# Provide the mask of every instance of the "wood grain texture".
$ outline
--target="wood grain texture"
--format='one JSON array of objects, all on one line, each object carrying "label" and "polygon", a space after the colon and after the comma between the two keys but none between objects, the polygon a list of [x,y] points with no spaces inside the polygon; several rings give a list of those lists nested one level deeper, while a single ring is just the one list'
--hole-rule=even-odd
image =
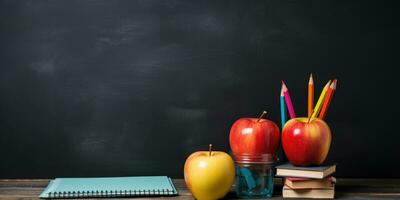
[{"label": "wood grain texture", "polygon": [[[400,199],[400,179],[338,179],[336,187],[336,199]],[[0,199],[12,199],[16,200],[27,199],[38,199],[38,195],[42,192],[47,185],[49,181],[48,179],[0,179]],[[173,181],[180,195],[176,197],[159,197],[157,198],[174,199],[194,199],[186,187],[183,179],[174,179]],[[282,183],[280,178],[275,178],[275,187],[273,199],[282,199],[281,192]],[[235,199],[236,197],[233,189],[226,197],[226,199]],[[150,199],[148,198],[133,198],[136,199]],[[126,200],[130,198],[122,198]]]}]

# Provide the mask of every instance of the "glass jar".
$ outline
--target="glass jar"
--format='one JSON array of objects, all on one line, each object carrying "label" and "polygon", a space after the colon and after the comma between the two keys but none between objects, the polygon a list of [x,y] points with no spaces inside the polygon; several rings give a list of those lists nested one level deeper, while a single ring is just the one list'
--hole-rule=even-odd
[{"label": "glass jar", "polygon": [[274,188],[274,168],[273,163],[251,162],[236,162],[236,193],[238,197],[243,198],[268,198],[272,197]]}]

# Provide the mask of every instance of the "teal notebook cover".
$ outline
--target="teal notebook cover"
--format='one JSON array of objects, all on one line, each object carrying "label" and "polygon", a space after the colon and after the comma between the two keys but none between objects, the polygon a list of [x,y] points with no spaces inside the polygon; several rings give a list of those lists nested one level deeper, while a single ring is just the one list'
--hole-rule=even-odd
[{"label": "teal notebook cover", "polygon": [[170,196],[177,195],[178,193],[170,178],[166,176],[138,176],[136,177],[115,177],[93,178],[57,178],[49,183],[46,189],[40,194],[39,198],[63,198],[108,197],[118,197],[141,196]]}]

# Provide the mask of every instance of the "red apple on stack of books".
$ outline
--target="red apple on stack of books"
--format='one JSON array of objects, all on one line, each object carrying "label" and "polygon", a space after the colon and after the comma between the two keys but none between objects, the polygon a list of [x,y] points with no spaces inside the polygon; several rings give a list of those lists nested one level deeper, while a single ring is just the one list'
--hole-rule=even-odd
[{"label": "red apple on stack of books", "polygon": [[286,123],[283,129],[282,134],[282,145],[285,153],[289,161],[294,165],[300,166],[319,165],[323,163],[327,156],[330,148],[331,140],[331,132],[329,127],[323,120],[316,118],[309,119],[307,118],[293,118]]}]

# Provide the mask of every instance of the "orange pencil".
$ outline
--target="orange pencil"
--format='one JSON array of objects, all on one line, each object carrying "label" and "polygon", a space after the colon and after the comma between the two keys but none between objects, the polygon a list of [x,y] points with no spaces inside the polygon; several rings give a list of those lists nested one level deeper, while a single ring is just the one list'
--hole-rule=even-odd
[{"label": "orange pencil", "polygon": [[310,76],[308,86],[308,117],[309,117],[313,114],[314,102],[314,88],[313,77],[311,73]]},{"label": "orange pencil", "polygon": [[325,117],[329,106],[333,95],[336,89],[337,83],[337,79],[334,79],[334,80],[331,84],[327,91],[325,100],[324,101],[323,105],[320,112],[319,117],[320,119],[324,119]]}]

